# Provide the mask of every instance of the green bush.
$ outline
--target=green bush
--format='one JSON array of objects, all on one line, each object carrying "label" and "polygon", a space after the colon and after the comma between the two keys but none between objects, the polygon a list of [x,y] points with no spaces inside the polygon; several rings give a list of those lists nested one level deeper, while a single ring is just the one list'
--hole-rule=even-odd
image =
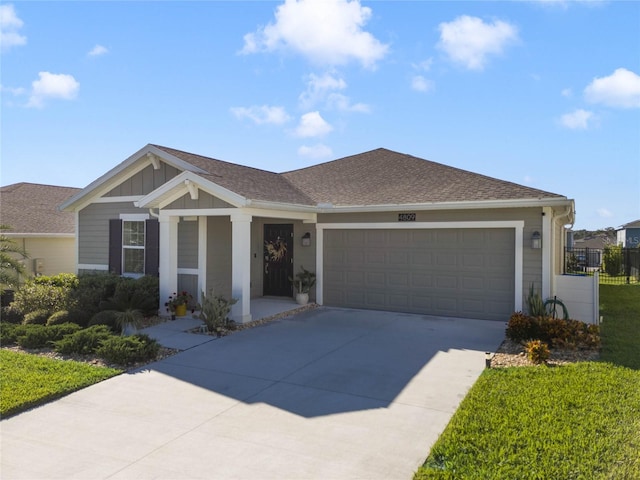
[{"label": "green bush", "polygon": [[69,311],[65,310],[60,311],[56,312],[50,316],[47,320],[46,325],[48,326],[61,324],[68,323],[70,318]]},{"label": "green bush", "polygon": [[0,321],[3,323],[12,323],[17,324],[22,323],[24,316],[18,311],[10,306],[6,307],[2,307],[0,314]]},{"label": "green bush", "polygon": [[525,315],[519,311],[511,315],[505,333],[508,338],[519,343],[534,339],[544,341],[553,347],[576,348],[593,348],[599,346],[600,342],[599,329],[598,325],[590,325],[580,321],[571,319],[565,320],[547,316],[541,317],[533,317]]},{"label": "green bush", "polygon": [[20,324],[8,323],[4,322],[0,322],[0,343],[4,346],[13,345],[17,343],[17,338],[21,335],[23,335],[28,326]]},{"label": "green bush", "polygon": [[67,273],[63,273],[52,276],[41,276],[33,278],[33,283],[43,285],[63,288],[69,290],[77,288],[79,283],[78,278],[75,274]]},{"label": "green bush", "polygon": [[[72,288],[68,286],[71,282],[69,280],[57,279],[58,276],[54,277],[39,277],[29,280],[16,291],[14,300],[11,308],[24,315],[37,310],[43,310],[47,311],[49,315],[61,310],[68,310],[73,306],[74,302],[71,294]],[[51,279],[56,279],[55,281],[51,281]]]},{"label": "green bush", "polygon": [[538,325],[533,317],[520,312],[514,312],[511,316],[507,325],[506,336],[513,341],[520,342],[538,337]]},{"label": "green bush", "polygon": [[621,275],[622,271],[623,259],[622,246],[618,245],[616,246],[608,246],[604,247],[603,256],[603,260],[604,270],[608,275],[613,276]]},{"label": "green bush", "polygon": [[48,326],[40,325],[26,325],[25,332],[17,337],[17,344],[24,348],[33,349],[44,348],[50,346],[52,342],[58,341],[66,336],[75,333],[81,329],[78,325],[71,323]]},{"label": "green bush", "polygon": [[120,312],[124,312],[134,310],[140,311],[143,316],[149,316],[157,314],[158,306],[158,294],[149,294],[147,287],[150,282],[145,280],[142,284],[137,280],[127,278],[123,278],[117,285],[113,296],[105,301],[101,301],[99,305],[99,310],[114,310]]},{"label": "green bush", "polygon": [[33,311],[26,314],[23,320],[23,324],[28,325],[45,325],[50,315],[49,311],[45,309],[41,309]]},{"label": "green bush", "polygon": [[95,325],[85,329],[79,330],[74,333],[54,342],[54,348],[57,352],[65,354],[92,354],[98,349],[103,341],[113,336],[111,329],[105,325]]},{"label": "green bush", "polygon": [[114,295],[116,286],[121,279],[119,276],[108,274],[83,274],[78,277],[78,287],[72,291],[71,296],[78,311],[84,312],[87,322],[93,315],[99,311],[98,307],[101,301],[106,300]]},{"label": "green bush", "polygon": [[117,324],[117,312],[113,310],[105,310],[99,312],[92,316],[88,323],[88,326],[101,325],[105,325],[109,327],[113,332],[119,331]]},{"label": "green bush", "polygon": [[129,365],[138,362],[144,362],[155,359],[159,351],[160,346],[157,342],[146,335],[137,334],[132,336],[122,337],[113,336],[104,340],[96,351],[96,354],[108,362],[120,365]]}]

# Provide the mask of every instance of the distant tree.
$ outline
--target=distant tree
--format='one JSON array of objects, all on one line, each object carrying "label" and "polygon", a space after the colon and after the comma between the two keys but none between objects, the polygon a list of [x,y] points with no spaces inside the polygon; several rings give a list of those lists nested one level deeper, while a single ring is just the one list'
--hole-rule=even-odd
[{"label": "distant tree", "polygon": [[6,225],[0,225],[0,293],[4,291],[5,287],[15,287],[19,282],[19,276],[25,273],[24,265],[21,262],[22,259],[28,258],[28,253],[4,233],[12,229]]}]

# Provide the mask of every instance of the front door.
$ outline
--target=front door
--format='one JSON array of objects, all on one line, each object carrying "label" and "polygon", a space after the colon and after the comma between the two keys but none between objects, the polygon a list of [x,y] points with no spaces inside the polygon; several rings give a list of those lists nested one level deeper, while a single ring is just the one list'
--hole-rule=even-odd
[{"label": "front door", "polygon": [[284,296],[291,297],[293,294],[292,283],[289,279],[293,274],[293,224],[264,224],[264,250],[263,295],[268,296]]}]

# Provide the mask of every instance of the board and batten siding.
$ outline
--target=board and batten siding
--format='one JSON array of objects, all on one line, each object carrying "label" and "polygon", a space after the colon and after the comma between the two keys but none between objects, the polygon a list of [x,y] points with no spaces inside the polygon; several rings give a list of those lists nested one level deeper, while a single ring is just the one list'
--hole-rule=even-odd
[{"label": "board and batten siding", "polygon": [[161,161],[159,170],[156,170],[150,165],[134,175],[125,180],[106,194],[105,197],[133,196],[138,195],[147,195],[181,173],[182,171]]},{"label": "board and batten siding", "polygon": [[181,220],[178,224],[178,268],[183,268],[198,269],[198,222],[195,218],[189,221]]},{"label": "board and batten siding", "polygon": [[164,208],[169,210],[174,209],[197,209],[220,208],[234,208],[232,205],[206,192],[200,190],[198,194],[198,200],[192,200],[189,194],[186,194],[164,207]]},{"label": "board and batten siding", "polygon": [[79,211],[78,230],[78,264],[91,264],[108,266],[109,262],[109,220],[119,218],[120,214],[147,214],[148,210],[134,207],[131,202],[120,202],[116,203],[107,203],[91,204]]},{"label": "board and batten siding", "polygon": [[332,214],[328,213],[318,214],[318,223],[380,223],[385,222],[398,223],[398,213],[416,213],[416,222],[478,222],[517,221],[524,221],[523,238],[523,290],[522,295],[523,305],[526,305],[526,299],[530,285],[533,284],[537,291],[541,291],[542,281],[542,249],[531,249],[531,237],[534,231],[542,232],[542,208],[530,207],[531,208],[498,209],[444,210],[416,211],[409,209],[389,212],[343,213]]}]

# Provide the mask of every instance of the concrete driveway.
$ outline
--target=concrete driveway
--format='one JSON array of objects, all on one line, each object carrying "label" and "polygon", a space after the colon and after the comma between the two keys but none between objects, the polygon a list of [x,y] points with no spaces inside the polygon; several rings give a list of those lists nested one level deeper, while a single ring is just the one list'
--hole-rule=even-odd
[{"label": "concrete driveway", "polygon": [[484,351],[495,351],[503,338],[505,324],[498,322],[443,318],[383,312],[318,308],[263,326],[204,343],[141,370],[119,376],[1,422],[2,478],[211,479],[241,478],[262,479],[410,479],[484,367]]}]

